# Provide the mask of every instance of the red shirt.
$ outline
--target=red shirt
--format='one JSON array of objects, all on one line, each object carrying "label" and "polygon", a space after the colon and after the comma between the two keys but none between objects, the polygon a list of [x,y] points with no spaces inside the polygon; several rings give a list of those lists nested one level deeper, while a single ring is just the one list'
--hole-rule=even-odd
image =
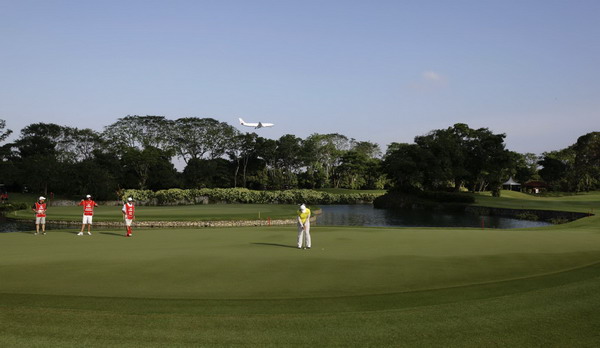
[{"label": "red shirt", "polygon": [[[36,217],[46,217],[46,203],[41,203],[37,202],[35,203]],[[42,211],[41,213],[38,211]]]},{"label": "red shirt", "polygon": [[134,216],[135,207],[133,203],[131,204],[127,203],[125,204],[124,205],[123,210],[125,213],[127,219],[131,220],[135,217]]},{"label": "red shirt", "polygon": [[98,206],[97,203],[90,199],[89,200],[85,200],[79,203],[80,206],[83,206],[84,211],[84,215],[93,216],[94,208],[94,207]]}]

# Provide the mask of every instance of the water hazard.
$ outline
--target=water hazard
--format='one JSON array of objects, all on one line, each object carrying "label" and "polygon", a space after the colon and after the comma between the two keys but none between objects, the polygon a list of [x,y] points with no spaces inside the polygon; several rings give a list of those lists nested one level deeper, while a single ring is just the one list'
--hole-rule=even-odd
[{"label": "water hazard", "polygon": [[494,216],[481,216],[465,213],[451,213],[435,211],[417,210],[399,210],[377,209],[368,203],[358,205],[330,205],[322,206],[322,214],[317,216],[317,224],[321,225],[391,227],[477,227],[507,229],[537,227],[550,225],[550,223],[539,221],[532,221]]},{"label": "water hazard", "polygon": [[[395,211],[384,209],[377,209],[368,203],[359,205],[329,205],[321,206],[322,212],[317,218],[317,225],[389,227],[476,227],[508,229],[548,226],[548,222],[523,220],[494,216],[480,216],[464,213],[457,213],[433,212],[422,210],[407,210]],[[0,233],[7,232],[35,231],[34,221],[12,221],[0,216]],[[47,223],[46,230],[69,228],[65,226],[55,226]],[[76,222],[71,228],[78,229],[79,227]],[[94,226],[94,229],[101,229],[101,226]]]}]

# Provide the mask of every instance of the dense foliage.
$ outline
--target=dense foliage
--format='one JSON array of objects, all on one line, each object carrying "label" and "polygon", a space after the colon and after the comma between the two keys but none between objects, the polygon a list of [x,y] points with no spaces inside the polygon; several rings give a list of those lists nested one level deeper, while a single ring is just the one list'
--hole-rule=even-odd
[{"label": "dense foliage", "polygon": [[592,132],[578,138],[577,142],[565,149],[559,151],[545,152],[539,162],[542,167],[539,172],[540,177],[549,184],[551,189],[559,191],[568,191],[575,192],[595,190],[600,189],[600,132]]},{"label": "dense foliage", "polygon": [[172,205],[176,204],[180,205],[206,203],[241,203],[264,204],[274,203],[287,204],[297,204],[301,203],[312,204],[353,204],[359,202],[371,202],[379,195],[372,193],[359,193],[337,194],[311,190],[304,190],[294,189],[290,190],[268,191],[251,190],[243,188],[203,188],[201,189],[172,189],[155,191],[149,190],[125,190],[120,193],[121,198],[132,197],[141,204],[154,205]]},{"label": "dense foliage", "polygon": [[521,154],[506,150],[504,142],[505,134],[495,134],[486,128],[472,129],[465,124],[460,123],[446,129],[434,130],[427,134],[415,138],[414,144],[392,143],[388,148],[382,163],[385,172],[397,190],[402,192],[459,190],[466,189],[474,192],[488,190],[498,195],[503,182],[512,177],[522,184],[542,179],[549,189],[575,192],[600,189],[600,132],[593,132],[580,137],[575,144],[564,150],[546,153],[539,157],[532,153]]},{"label": "dense foliage", "polygon": [[[327,188],[374,189],[391,188],[400,192],[487,190],[498,193],[502,183],[510,177],[522,183],[537,180],[544,182],[550,190],[585,191],[600,188],[600,132],[594,132],[581,136],[575,144],[563,150],[544,153],[541,157],[531,153],[521,154],[505,150],[505,134],[495,134],[486,128],[474,129],[460,123],[446,129],[433,130],[427,134],[415,137],[414,143],[391,143],[383,156],[378,145],[368,141],[358,141],[339,134],[313,134],[304,139],[288,134],[276,139],[266,139],[252,132],[242,133],[230,125],[210,118],[184,118],[169,120],[162,116],[127,116],[106,127],[103,132],[45,123],[36,123],[23,128],[15,141],[6,142],[11,132],[4,120],[0,120],[0,183],[14,191],[26,191],[44,194],[79,195],[91,192],[98,199],[116,199],[124,189],[148,190],[162,192],[169,189],[244,188],[255,190],[283,190]],[[186,166],[179,172],[172,163],[175,158]]]},{"label": "dense foliage", "polygon": [[[210,118],[183,118],[172,121],[160,116],[127,116],[106,127],[103,132],[44,123],[32,124],[24,128],[16,141],[5,144],[0,148],[0,181],[13,191],[26,191],[44,194],[79,195],[91,192],[97,199],[115,199],[123,189],[151,190],[156,191],[168,189],[233,188],[238,187],[261,190],[283,190],[326,187],[356,189],[383,189],[387,181],[380,169],[381,152],[377,144],[357,141],[338,134],[314,134],[305,139],[288,134],[276,140],[262,138],[255,133],[242,133],[230,125]],[[0,141],[5,140],[11,132],[0,119]],[[176,158],[186,164],[182,172],[177,171],[173,163]]]}]

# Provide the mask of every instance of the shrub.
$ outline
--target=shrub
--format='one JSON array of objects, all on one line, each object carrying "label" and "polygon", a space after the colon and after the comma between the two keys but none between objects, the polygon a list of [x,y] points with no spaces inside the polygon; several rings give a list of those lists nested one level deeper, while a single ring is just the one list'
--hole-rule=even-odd
[{"label": "shrub", "polygon": [[515,216],[517,219],[526,220],[535,221],[539,220],[539,216],[537,214],[530,212],[524,212],[520,213],[515,215]]},{"label": "shrub", "polygon": [[17,203],[11,203],[13,202],[9,203],[0,204],[0,213],[4,213],[9,212],[20,210],[24,210],[29,208],[28,204],[23,202]]},{"label": "shrub", "polygon": [[379,195],[370,193],[334,194],[320,191],[308,190],[257,191],[244,188],[204,188],[200,189],[191,189],[187,190],[177,189],[160,190],[155,192],[148,190],[126,190],[122,192],[122,198],[132,197],[142,204],[153,205],[192,204],[197,204],[206,202],[217,203],[223,202],[230,203],[243,203],[266,204],[274,203],[289,204],[298,204],[302,203],[311,204],[352,204],[364,202],[371,202]]}]

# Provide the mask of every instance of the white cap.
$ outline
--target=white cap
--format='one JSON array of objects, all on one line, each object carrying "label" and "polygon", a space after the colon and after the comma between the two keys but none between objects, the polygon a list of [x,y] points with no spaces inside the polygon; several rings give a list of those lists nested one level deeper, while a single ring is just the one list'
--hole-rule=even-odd
[{"label": "white cap", "polygon": [[134,198],[130,197],[126,200],[129,201],[133,201],[133,199]]},{"label": "white cap", "polygon": [[303,213],[306,209],[306,206],[303,204],[300,205],[300,209]]},{"label": "white cap", "polygon": [[89,195],[86,195],[86,198],[91,198],[91,195],[87,194]]},{"label": "white cap", "polygon": [[39,200],[45,200],[46,198],[42,196],[41,197],[40,195]]}]

